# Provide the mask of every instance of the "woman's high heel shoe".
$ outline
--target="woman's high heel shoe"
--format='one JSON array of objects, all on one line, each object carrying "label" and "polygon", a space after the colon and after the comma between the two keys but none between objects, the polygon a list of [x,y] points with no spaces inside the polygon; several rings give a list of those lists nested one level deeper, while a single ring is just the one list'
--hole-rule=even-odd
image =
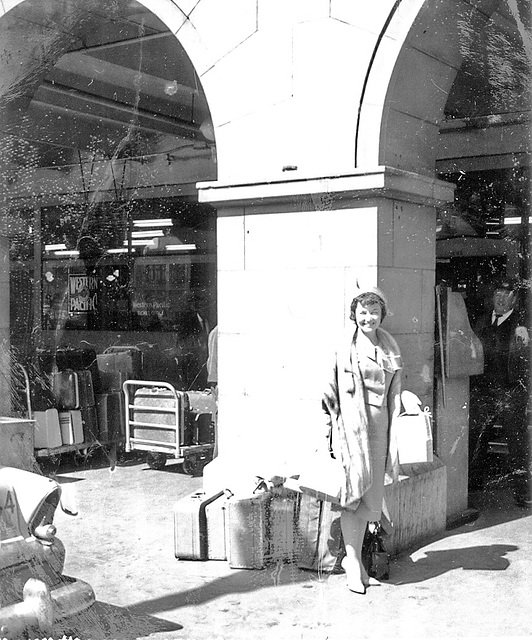
[{"label": "woman's high heel shoe", "polygon": [[350,591],[361,595],[365,595],[367,586],[363,581],[360,575],[360,571],[356,561],[346,556],[340,564],[346,573],[347,579],[347,585]]}]

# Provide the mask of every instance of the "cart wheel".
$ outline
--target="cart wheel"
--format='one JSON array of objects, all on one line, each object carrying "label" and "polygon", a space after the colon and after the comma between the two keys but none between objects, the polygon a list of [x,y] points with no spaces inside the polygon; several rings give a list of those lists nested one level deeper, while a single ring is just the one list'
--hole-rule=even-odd
[{"label": "cart wheel", "polygon": [[183,470],[187,475],[197,476],[201,474],[206,463],[206,461],[194,455],[191,455],[183,460]]},{"label": "cart wheel", "polygon": [[165,454],[159,453],[155,453],[149,452],[146,457],[146,462],[150,468],[156,470],[160,470],[164,468],[166,464],[167,459]]}]

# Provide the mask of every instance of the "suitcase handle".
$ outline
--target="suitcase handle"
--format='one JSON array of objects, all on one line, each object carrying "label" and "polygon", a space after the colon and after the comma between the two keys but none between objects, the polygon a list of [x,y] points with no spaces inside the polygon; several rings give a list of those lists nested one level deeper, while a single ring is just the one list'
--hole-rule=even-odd
[{"label": "suitcase handle", "polygon": [[142,351],[138,346],[130,345],[117,345],[113,346],[110,346],[106,348],[103,352],[105,354],[120,352],[123,352],[133,350],[142,353]]}]

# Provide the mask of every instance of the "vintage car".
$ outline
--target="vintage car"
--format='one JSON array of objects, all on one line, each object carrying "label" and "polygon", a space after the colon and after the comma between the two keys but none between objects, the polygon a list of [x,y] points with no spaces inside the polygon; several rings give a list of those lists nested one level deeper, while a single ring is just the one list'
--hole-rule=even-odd
[{"label": "vintage car", "polygon": [[48,637],[53,635],[53,625],[57,621],[85,610],[93,604],[95,599],[93,590],[90,584],[62,575],[65,557],[65,547],[56,536],[56,528],[52,522],[55,511],[59,503],[61,488],[56,482],[42,475],[10,467],[0,467],[0,638],[15,639],[27,637]]}]

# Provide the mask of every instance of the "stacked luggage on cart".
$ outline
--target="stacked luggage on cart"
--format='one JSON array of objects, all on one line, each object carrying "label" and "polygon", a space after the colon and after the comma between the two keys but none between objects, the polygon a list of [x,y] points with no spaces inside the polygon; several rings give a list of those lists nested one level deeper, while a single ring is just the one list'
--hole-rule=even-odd
[{"label": "stacked luggage on cart", "polygon": [[230,567],[237,569],[260,569],[280,563],[295,563],[299,568],[317,571],[331,572],[338,569],[342,554],[340,511],[331,509],[331,504],[282,485],[274,485],[260,480],[255,490],[246,495],[235,495],[229,490],[221,491],[208,495],[202,492],[197,492],[177,501],[174,506],[174,550],[176,558],[183,560],[227,560]]},{"label": "stacked luggage on cart", "polygon": [[116,446],[124,440],[125,426],[124,401],[121,386],[124,380],[135,375],[135,368],[130,365],[132,358],[126,355],[119,359],[113,354],[97,354],[94,348],[61,347],[55,350],[47,348],[37,349],[35,361],[15,366],[15,376],[19,382],[19,406],[26,404],[22,412],[35,421],[35,457],[55,457],[68,452],[79,452],[85,456],[93,447],[110,447],[116,451]]},{"label": "stacked luggage on cart", "polygon": [[37,457],[53,456],[69,451],[82,451],[89,448],[98,438],[98,426],[96,410],[96,395],[100,383],[94,350],[61,348],[54,352],[46,349],[38,349],[35,361],[24,364],[16,363],[13,369],[14,373],[15,395],[18,390],[18,400],[15,404],[25,416],[35,421],[35,452]]}]

